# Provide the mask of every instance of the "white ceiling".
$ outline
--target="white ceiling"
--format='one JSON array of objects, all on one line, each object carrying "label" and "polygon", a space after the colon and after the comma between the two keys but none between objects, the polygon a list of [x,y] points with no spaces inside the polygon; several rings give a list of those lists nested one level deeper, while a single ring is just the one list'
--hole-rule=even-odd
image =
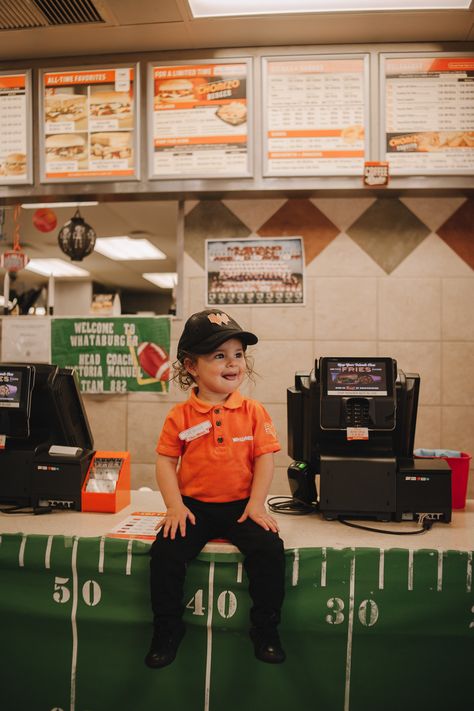
[{"label": "white ceiling", "polygon": [[[92,0],[93,5],[105,22],[20,29],[0,29],[0,69],[6,69],[12,61],[115,53],[275,46],[426,42],[443,49],[446,43],[474,41],[474,1],[468,11],[382,12],[289,15],[193,20],[186,0]],[[118,263],[95,253],[86,259],[82,265],[91,272],[93,279],[118,287],[147,290],[156,288],[140,277],[142,271],[176,271],[176,202],[129,202],[108,204],[84,209],[84,215],[101,237],[122,234],[148,233],[150,239],[170,257],[164,262]],[[46,235],[37,232],[31,222],[32,211],[24,211],[22,218],[22,236],[29,257],[62,256],[57,245],[57,230]],[[0,0],[0,28],[6,25],[12,14],[17,17],[19,8],[51,4],[63,10],[78,4],[67,0]],[[59,226],[71,217],[74,210],[57,210]],[[9,208],[7,219],[7,238],[13,211]],[[5,249],[5,243],[0,244],[0,252]],[[28,282],[34,277],[24,276]]]},{"label": "white ceiling", "polygon": [[[469,10],[394,12],[375,12],[285,15],[214,19],[193,19],[186,0],[92,0],[104,23],[0,31],[0,60],[95,54],[251,46],[396,42],[460,42],[474,40],[474,6]],[[3,6],[10,4],[16,7],[24,3],[31,4],[32,0],[3,0],[0,4],[0,27],[2,23]],[[48,0],[62,7],[75,4],[64,0]]]}]

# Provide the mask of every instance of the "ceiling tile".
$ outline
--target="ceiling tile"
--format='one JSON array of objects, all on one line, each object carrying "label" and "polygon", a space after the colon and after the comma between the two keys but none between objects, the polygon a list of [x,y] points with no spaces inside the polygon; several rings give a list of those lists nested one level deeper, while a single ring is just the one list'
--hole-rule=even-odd
[{"label": "ceiling tile", "polygon": [[310,264],[317,255],[339,234],[340,230],[308,199],[290,199],[263,225],[256,231],[261,237],[303,236],[304,242],[306,264]]},{"label": "ceiling tile", "polygon": [[347,231],[350,237],[363,249],[389,274],[421,243],[430,232],[429,228],[424,224],[404,205],[398,199],[388,198],[382,198],[375,201],[368,209]]}]

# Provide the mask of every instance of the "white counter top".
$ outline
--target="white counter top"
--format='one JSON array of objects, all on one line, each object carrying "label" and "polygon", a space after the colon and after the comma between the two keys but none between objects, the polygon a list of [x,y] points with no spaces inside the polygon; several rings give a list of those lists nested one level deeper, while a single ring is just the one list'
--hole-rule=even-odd
[{"label": "white counter top", "polygon": [[[358,547],[452,550],[474,550],[474,500],[469,500],[464,510],[454,510],[452,522],[448,524],[434,524],[431,530],[418,535],[388,535],[355,529],[336,521],[325,521],[320,514],[296,515],[274,514],[280,527],[280,534],[287,549],[309,547],[331,547],[335,548]],[[93,537],[106,535],[134,511],[152,512],[165,510],[160,492],[133,491],[131,505],[115,514],[59,511],[41,515],[25,514],[0,514],[0,533],[15,533]],[[384,523],[373,521],[359,521],[363,525],[394,532],[410,531],[419,528],[414,522]],[[226,547],[219,543],[219,551],[224,551]],[[210,544],[205,550],[212,550],[215,544]]]}]

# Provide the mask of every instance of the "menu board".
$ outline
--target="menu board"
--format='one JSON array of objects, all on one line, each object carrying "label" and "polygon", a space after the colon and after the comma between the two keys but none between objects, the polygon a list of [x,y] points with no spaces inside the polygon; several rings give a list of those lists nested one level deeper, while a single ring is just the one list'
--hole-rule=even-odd
[{"label": "menu board", "polygon": [[296,58],[265,58],[263,66],[264,124],[264,176],[343,175],[363,175],[366,140],[366,131],[368,111],[368,56],[330,58],[312,56]]},{"label": "menu board", "polygon": [[19,72],[0,72],[0,185],[22,184],[31,182],[31,127],[30,94],[31,79],[29,70]]},{"label": "menu board", "polygon": [[250,87],[250,60],[216,62],[204,61],[194,64],[150,65],[148,82],[149,96],[149,169],[151,178],[232,177],[250,177],[250,152],[249,145],[251,109],[249,105]]},{"label": "menu board", "polygon": [[41,149],[43,181],[114,180],[133,179],[138,177],[137,129],[138,125],[137,108],[138,77],[137,67],[126,67],[74,69],[58,71],[44,71],[41,76],[41,108],[42,120]]},{"label": "menu board", "polygon": [[382,79],[384,83],[381,92],[385,131],[383,137],[382,151],[390,165],[390,174],[443,174],[472,173],[474,169],[474,56],[426,56],[383,57]]}]

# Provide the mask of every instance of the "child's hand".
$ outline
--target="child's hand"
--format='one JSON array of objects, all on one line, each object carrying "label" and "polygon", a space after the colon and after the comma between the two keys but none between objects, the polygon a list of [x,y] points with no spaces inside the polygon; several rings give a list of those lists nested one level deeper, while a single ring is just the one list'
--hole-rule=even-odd
[{"label": "child's hand", "polygon": [[186,536],[186,524],[187,518],[195,526],[195,515],[183,504],[181,505],[168,508],[163,522],[161,527],[163,531],[163,537],[166,538],[169,536],[174,541],[178,527],[182,537]]},{"label": "child's hand", "polygon": [[263,505],[253,504],[249,501],[242,515],[237,522],[241,523],[249,518],[266,530],[270,530],[276,533],[280,530],[275,519],[270,515],[268,513]]}]

